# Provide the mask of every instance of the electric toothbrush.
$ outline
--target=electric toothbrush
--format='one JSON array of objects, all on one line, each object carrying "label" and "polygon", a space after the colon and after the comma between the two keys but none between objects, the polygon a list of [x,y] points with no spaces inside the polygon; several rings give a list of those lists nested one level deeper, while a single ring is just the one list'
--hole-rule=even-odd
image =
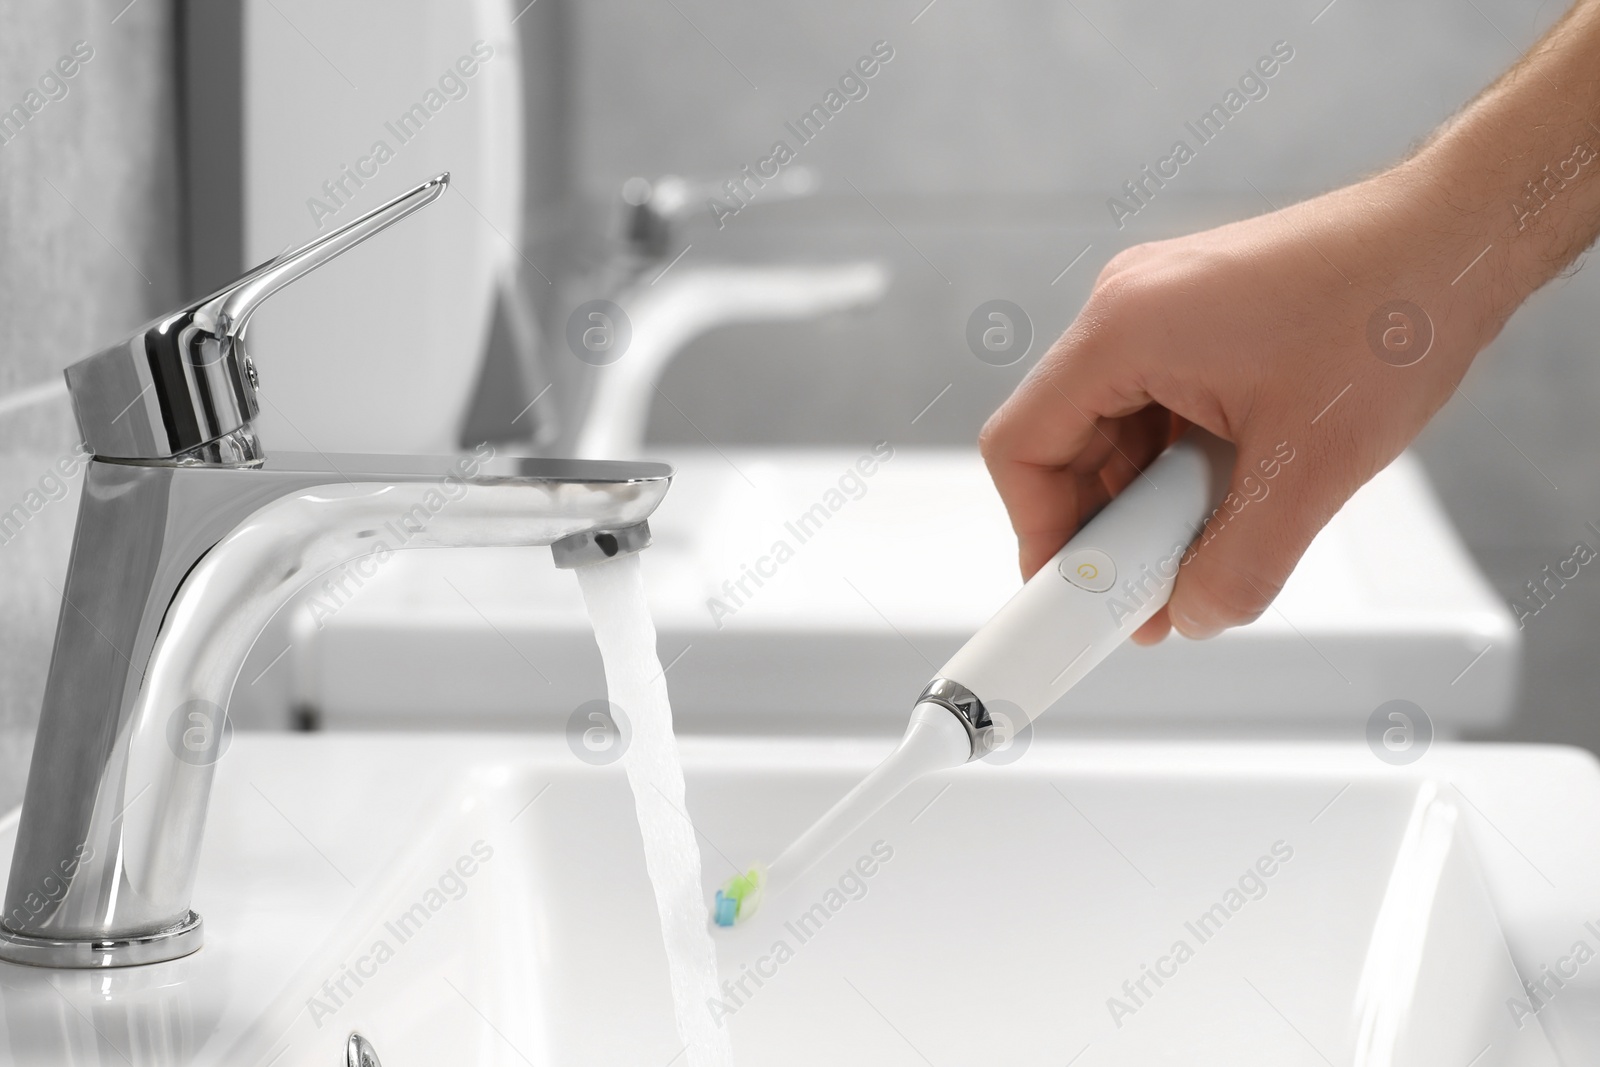
[{"label": "electric toothbrush", "polygon": [[1075,534],[940,670],[919,695],[903,740],[879,766],[767,867],[757,866],[729,881],[715,896],[712,920],[725,928],[753,915],[767,889],[792,882],[911,783],[928,774],[982,758],[995,747],[997,722],[1013,737],[1043,713],[1167,603],[1179,569],[1193,541],[1222,497],[1232,471],[1233,447],[1203,431],[1192,428]]}]

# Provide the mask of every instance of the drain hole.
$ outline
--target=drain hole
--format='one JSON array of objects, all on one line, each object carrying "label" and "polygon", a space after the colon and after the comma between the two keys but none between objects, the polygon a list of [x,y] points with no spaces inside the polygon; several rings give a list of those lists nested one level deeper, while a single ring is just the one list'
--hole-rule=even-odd
[{"label": "drain hole", "polygon": [[595,536],[595,545],[609,558],[615,556],[619,549],[618,538],[612,533],[601,533]]}]

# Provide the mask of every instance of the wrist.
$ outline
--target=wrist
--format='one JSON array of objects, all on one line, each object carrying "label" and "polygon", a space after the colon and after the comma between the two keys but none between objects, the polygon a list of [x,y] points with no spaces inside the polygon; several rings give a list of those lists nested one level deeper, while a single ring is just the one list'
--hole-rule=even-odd
[{"label": "wrist", "polygon": [[1433,190],[1441,214],[1438,224],[1470,237],[1488,252],[1474,272],[1484,300],[1493,304],[1504,320],[1522,301],[1568,266],[1592,242],[1600,228],[1600,80],[1592,60],[1600,47],[1600,2],[1577,7],[1511,71],[1438,131],[1425,147],[1399,168]]},{"label": "wrist", "polygon": [[1378,207],[1379,228],[1388,251],[1375,258],[1388,277],[1382,284],[1405,290],[1396,294],[1422,305],[1440,331],[1453,337],[1468,360],[1495,337],[1513,313],[1545,279],[1534,280],[1505,234],[1506,205],[1493,188],[1476,182],[1474,171],[1461,165],[1446,146],[1433,145],[1369,181],[1369,197]]}]

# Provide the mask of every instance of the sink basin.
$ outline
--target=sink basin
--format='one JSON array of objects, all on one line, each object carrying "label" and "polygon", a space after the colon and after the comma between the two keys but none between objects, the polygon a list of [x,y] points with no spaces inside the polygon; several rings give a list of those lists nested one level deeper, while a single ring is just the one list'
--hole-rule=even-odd
[{"label": "sink basin", "polygon": [[[1361,748],[1302,745],[1063,743],[1042,739],[1010,766],[974,765],[917,785],[739,928],[718,934],[727,1017],[742,1064],[1184,1064],[1517,1065],[1593,1062],[1600,967],[1581,968],[1536,1014],[1517,1019],[1507,1005],[1524,995],[1515,962],[1529,975],[1569,950],[1600,891],[1600,773],[1590,758],[1562,749],[1437,745],[1416,765],[1391,768]],[[207,922],[206,946],[181,961],[124,970],[68,973],[0,964],[0,1048],[14,1064],[339,1064],[349,1030],[367,1035],[388,1067],[441,1064],[666,1065],[677,1055],[663,953],[626,783],[619,768],[584,764],[559,736],[262,735],[241,732],[219,766],[195,904]],[[772,855],[883,754],[881,743],[689,739],[684,755],[709,890],[742,863]],[[10,857],[15,815],[0,824],[0,857]]]}]

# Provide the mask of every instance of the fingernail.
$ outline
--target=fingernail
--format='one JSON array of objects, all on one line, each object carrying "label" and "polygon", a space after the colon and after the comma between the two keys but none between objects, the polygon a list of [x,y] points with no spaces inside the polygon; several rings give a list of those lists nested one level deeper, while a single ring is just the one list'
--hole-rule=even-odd
[{"label": "fingernail", "polygon": [[1204,640],[1214,637],[1222,631],[1223,627],[1212,623],[1202,623],[1182,609],[1174,609],[1169,606],[1169,612],[1174,628],[1184,637],[1194,640]]}]

